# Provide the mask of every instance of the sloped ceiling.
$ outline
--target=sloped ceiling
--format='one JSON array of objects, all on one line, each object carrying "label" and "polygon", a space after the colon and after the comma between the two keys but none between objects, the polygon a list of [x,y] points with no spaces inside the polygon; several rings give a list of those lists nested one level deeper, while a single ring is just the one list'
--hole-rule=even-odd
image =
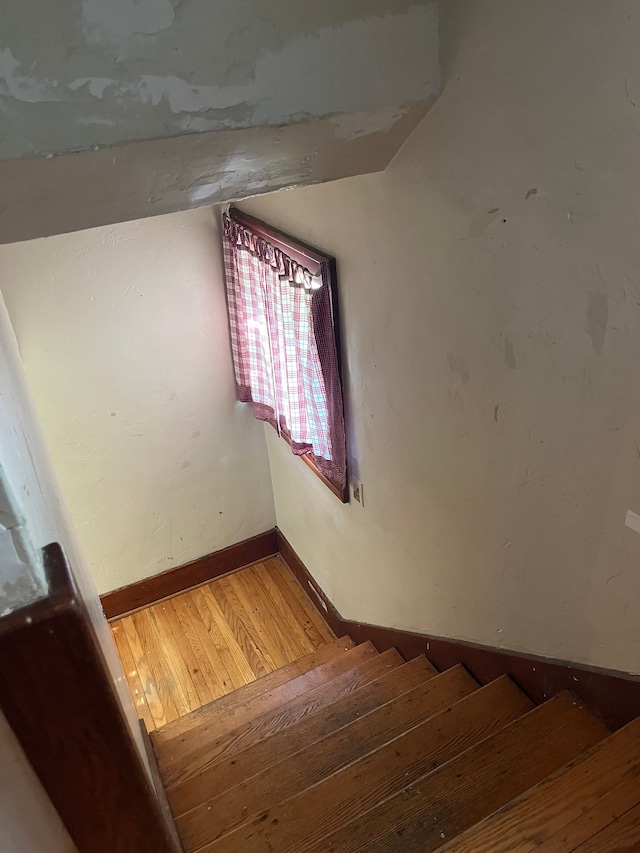
[{"label": "sloped ceiling", "polygon": [[437,3],[402,0],[331,0],[321,3],[281,0],[267,4],[258,0],[76,0],[60,0],[53,11],[49,0],[4,0],[0,33],[0,241],[7,242],[243,197],[296,184],[316,182],[382,169],[435,100],[440,89]]}]

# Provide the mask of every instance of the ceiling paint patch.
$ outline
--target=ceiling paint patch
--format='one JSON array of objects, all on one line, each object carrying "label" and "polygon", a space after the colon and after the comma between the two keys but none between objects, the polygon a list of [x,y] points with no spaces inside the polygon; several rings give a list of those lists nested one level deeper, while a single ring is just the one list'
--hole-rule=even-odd
[{"label": "ceiling paint patch", "polygon": [[174,8],[170,0],[82,0],[82,25],[85,36],[91,42],[107,42],[121,44],[133,35],[152,35],[168,29],[172,26],[175,15]]},{"label": "ceiling paint patch", "polygon": [[[263,50],[257,59],[255,74],[258,108],[255,115],[256,121],[286,119],[303,109],[307,115],[318,116],[352,112],[355,106],[367,111],[393,105],[398,109],[398,90],[403,90],[402,102],[423,100],[438,94],[440,82],[437,54],[438,10],[436,4],[412,7],[407,13],[350,22],[338,27],[323,27],[312,35],[297,35],[276,52]],[[405,58],[398,62],[397,45],[402,45]],[[291,68],[300,68],[305,73],[291,74]],[[375,66],[371,61],[372,55],[376,57]],[[309,85],[310,80],[316,81],[314,86]],[[349,86],[344,85],[345,80],[351,81]]]},{"label": "ceiling paint patch", "polygon": [[77,79],[68,85],[68,88],[73,91],[76,91],[87,85],[90,94],[94,97],[100,99],[104,98],[104,93],[107,88],[111,86],[117,85],[117,82],[111,78],[101,77],[87,77]]},{"label": "ceiling paint patch", "polygon": [[97,125],[109,127],[115,127],[119,124],[115,121],[106,117],[96,116],[82,116],[75,119],[75,124],[79,126],[92,126]]},{"label": "ceiling paint patch", "polygon": [[38,103],[50,101],[61,101],[65,98],[56,89],[58,81],[41,80],[21,74],[17,71],[23,64],[13,56],[11,49],[0,49],[0,95],[7,96],[26,103]]},{"label": "ceiling paint patch", "polygon": [[156,107],[165,99],[169,104],[171,111],[176,114],[205,112],[212,109],[222,109],[235,106],[245,100],[249,94],[247,87],[221,87],[206,85],[191,85],[186,81],[175,76],[143,75],[137,86],[137,90],[142,103],[150,103]]}]

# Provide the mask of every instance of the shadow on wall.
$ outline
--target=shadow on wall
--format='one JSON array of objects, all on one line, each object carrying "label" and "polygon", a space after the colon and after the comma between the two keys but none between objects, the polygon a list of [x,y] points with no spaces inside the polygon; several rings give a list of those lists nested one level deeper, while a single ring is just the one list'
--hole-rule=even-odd
[{"label": "shadow on wall", "polygon": [[439,5],[440,24],[439,35],[439,51],[442,87],[444,89],[453,77],[460,45],[465,28],[466,23],[476,12],[469,4],[455,0],[440,0]]}]

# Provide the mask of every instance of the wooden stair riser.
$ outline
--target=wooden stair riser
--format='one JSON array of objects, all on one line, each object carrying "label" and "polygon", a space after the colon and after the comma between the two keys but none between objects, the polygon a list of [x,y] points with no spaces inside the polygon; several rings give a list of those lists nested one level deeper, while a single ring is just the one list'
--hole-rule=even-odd
[{"label": "wooden stair riser", "polygon": [[[422,657],[409,662],[387,673],[343,698],[294,723],[269,737],[230,754],[213,763],[198,776],[170,789],[175,813],[180,814],[196,806],[208,797],[215,797],[268,767],[276,760],[280,760],[295,753],[329,733],[337,730],[422,684],[428,684],[432,679],[432,666]],[[457,667],[435,678],[450,680]],[[466,671],[459,669],[468,678]]]},{"label": "wooden stair riser", "polygon": [[[193,810],[177,820],[187,842],[195,846],[197,838],[201,844],[232,830],[254,812],[267,809],[320,781],[350,763],[389,742],[478,689],[477,683],[463,668],[456,668],[420,686],[308,746],[293,756],[283,757],[273,754],[272,764],[243,783],[212,798],[206,800],[206,786],[199,786],[197,792],[193,790],[189,805]],[[184,786],[177,786],[171,804],[175,815],[184,814],[177,803],[185,805]]]},{"label": "wooden stair riser", "polygon": [[299,853],[303,846],[323,837],[338,825],[345,824],[360,814],[475,744],[529,710],[533,705],[509,679],[504,678],[474,693],[383,747],[278,806],[257,816],[229,834],[209,845],[202,845],[200,840],[193,846],[186,842],[186,853],[202,849],[203,853],[265,853],[276,849],[281,853]]},{"label": "wooden stair riser", "polygon": [[[448,763],[437,771],[420,780],[326,837],[318,844],[298,847],[296,853],[383,853],[396,853],[401,842],[403,853],[430,853],[443,847],[445,843],[500,808],[603,739],[608,733],[603,725],[565,693],[561,694]],[[288,848],[283,848],[280,853],[289,853]]]}]

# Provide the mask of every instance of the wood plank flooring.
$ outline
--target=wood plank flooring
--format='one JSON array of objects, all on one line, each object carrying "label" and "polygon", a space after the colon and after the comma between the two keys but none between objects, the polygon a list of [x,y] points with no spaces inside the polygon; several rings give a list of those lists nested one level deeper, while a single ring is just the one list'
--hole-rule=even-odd
[{"label": "wood plank flooring", "polygon": [[315,651],[336,639],[290,570],[278,556],[236,572],[112,622],[111,629],[138,712],[150,731],[161,727],[252,681]]}]

